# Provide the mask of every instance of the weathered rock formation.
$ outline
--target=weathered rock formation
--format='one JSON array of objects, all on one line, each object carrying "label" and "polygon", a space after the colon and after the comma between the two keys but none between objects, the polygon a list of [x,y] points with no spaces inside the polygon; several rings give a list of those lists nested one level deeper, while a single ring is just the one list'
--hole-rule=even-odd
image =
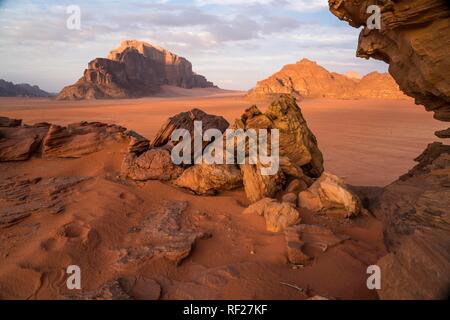
[{"label": "weathered rock formation", "polygon": [[187,60],[159,47],[143,42],[135,40],[122,41],[120,48],[111,51],[107,59],[99,58],[90,61],[83,76],[73,85],[64,88],[57,97],[65,100],[84,99],[99,99],[128,98],[149,96],[159,91],[161,85],[171,85],[189,89],[199,87],[203,88],[214,87],[214,84],[206,80],[206,78],[193,72],[191,63]]},{"label": "weathered rock formation", "polygon": [[400,91],[398,86],[389,74],[373,72],[359,79],[353,76],[349,77],[335,72],[330,72],[316,63],[307,59],[302,59],[295,64],[287,65],[279,71],[265,80],[258,82],[255,88],[249,92],[249,97],[255,98],[280,94],[293,94],[300,97],[309,98],[359,99],[364,98],[371,98],[404,99],[407,97]]},{"label": "weathered rock formation", "polygon": [[48,158],[52,157],[65,158],[78,158],[84,155],[99,151],[103,146],[109,142],[117,142],[124,141],[126,128],[114,125],[109,125],[97,122],[80,122],[82,123],[71,124],[66,127],[62,127],[57,125],[51,125],[43,141],[43,156]]},{"label": "weathered rock formation", "polygon": [[12,119],[0,117],[0,161],[22,161],[27,160],[34,155],[46,158],[77,158],[100,150],[110,143],[127,141],[131,137],[125,128],[115,125],[109,125],[97,122],[85,122],[70,124],[66,127],[44,123],[40,123],[32,125],[22,124],[21,120]]},{"label": "weathered rock formation", "polygon": [[409,0],[382,0],[377,2],[381,9],[382,24],[380,30],[375,29],[371,30],[365,24],[370,15],[366,13],[367,7],[374,2],[367,0],[357,2],[353,1],[329,0],[330,9],[332,13],[342,20],[346,21],[355,28],[364,27],[360,34],[357,52],[357,56],[365,58],[373,58],[384,61],[389,64],[389,72],[399,85],[401,90],[410,96],[415,98],[417,104],[423,104],[427,111],[433,111],[436,119],[443,121],[450,121],[450,81],[448,75],[450,71],[450,44],[448,35],[450,34],[450,8],[446,0],[416,0],[413,5]]},{"label": "weathered rock formation", "polygon": [[326,172],[324,172],[321,177],[314,182],[308,189],[299,193],[299,207],[305,208],[314,212],[321,212],[331,216],[336,216],[346,218],[357,216],[361,211],[362,206],[358,197],[351,191],[348,188],[342,180],[336,176]]},{"label": "weathered rock formation", "polygon": [[[420,163],[408,173],[384,189],[381,195],[370,208],[386,224],[385,241],[390,253],[378,262],[384,278],[379,294],[382,299],[440,299],[447,298],[450,291],[450,202],[449,183],[450,171],[450,147],[435,142],[429,146],[421,156],[415,159]],[[445,0],[418,0],[413,2],[405,0],[382,0],[376,2],[381,10],[382,23],[380,30],[371,30],[365,25],[369,15],[365,12],[372,1],[351,1],[329,0],[330,9],[339,19],[347,21],[353,27],[364,27],[360,34],[357,52],[357,56],[382,60],[389,64],[389,71],[404,92],[415,98],[417,104],[423,104],[427,111],[433,111],[435,119],[450,122],[450,82],[448,76],[450,69],[450,44],[448,35],[450,31],[450,8]],[[449,137],[449,130],[443,130],[436,133],[441,137]]]},{"label": "weathered rock formation", "polygon": [[36,85],[32,86],[28,84],[16,84],[0,79],[0,97],[50,97],[54,95],[43,90],[42,90]]},{"label": "weathered rock formation", "polygon": [[49,126],[48,124],[39,124],[32,126],[21,126],[21,120],[15,120],[6,118],[2,118],[0,121],[0,161],[20,161],[27,160],[40,148],[42,141],[48,130]]},{"label": "weathered rock formation", "polygon": [[418,165],[397,181],[385,188],[382,193],[369,209],[386,224],[385,242],[390,253],[378,262],[383,274],[383,284],[379,294],[382,299],[443,299],[448,297],[450,285],[450,147],[439,143],[434,143],[429,145],[422,155],[417,158]]}]

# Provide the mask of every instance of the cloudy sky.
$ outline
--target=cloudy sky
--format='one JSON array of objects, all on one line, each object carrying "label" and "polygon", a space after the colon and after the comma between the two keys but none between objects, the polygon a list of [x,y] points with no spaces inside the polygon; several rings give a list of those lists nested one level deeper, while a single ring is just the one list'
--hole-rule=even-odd
[{"label": "cloudy sky", "polygon": [[[45,90],[56,92],[66,85],[74,83],[82,74],[88,62],[97,57],[106,57],[110,50],[119,46],[121,41],[127,39],[145,40],[163,47],[190,60],[196,72],[202,74],[223,88],[248,90],[253,87],[257,81],[265,78],[286,64],[293,63],[305,57],[316,61],[331,71],[342,72],[353,70],[363,74],[376,70],[383,71],[387,69],[384,63],[356,58],[355,53],[359,31],[340,21],[329,13],[326,0],[150,0],[144,1],[136,0],[120,1],[108,0],[90,1],[62,0],[54,1],[0,0],[0,78],[15,82],[25,82],[38,85]],[[68,30],[66,26],[68,15],[66,11],[68,5],[78,5],[81,10],[81,30]]]}]

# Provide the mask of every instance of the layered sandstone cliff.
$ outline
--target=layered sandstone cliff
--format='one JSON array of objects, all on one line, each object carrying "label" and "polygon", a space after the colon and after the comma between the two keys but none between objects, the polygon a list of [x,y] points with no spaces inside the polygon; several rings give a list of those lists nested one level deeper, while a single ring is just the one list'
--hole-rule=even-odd
[{"label": "layered sandstone cliff", "polygon": [[203,88],[214,87],[214,83],[207,81],[206,77],[196,74],[192,69],[192,64],[187,60],[159,47],[143,42],[135,40],[128,40],[122,42],[120,47],[110,52],[108,58],[97,58],[88,63],[88,67],[84,72],[84,76],[73,85],[64,88],[57,97],[65,100],[80,99],[123,98],[128,98],[148,96],[158,92],[161,85],[171,85],[189,89],[198,87]]},{"label": "layered sandstone cliff", "polygon": [[294,64],[286,65],[282,69],[265,80],[258,82],[256,87],[248,93],[250,97],[262,97],[277,94],[293,94],[301,97],[316,98],[351,99],[374,98],[403,99],[407,97],[402,93],[392,77],[387,74],[373,72],[360,79],[352,74],[349,76],[333,72],[330,72],[315,62],[307,59],[303,59]]}]

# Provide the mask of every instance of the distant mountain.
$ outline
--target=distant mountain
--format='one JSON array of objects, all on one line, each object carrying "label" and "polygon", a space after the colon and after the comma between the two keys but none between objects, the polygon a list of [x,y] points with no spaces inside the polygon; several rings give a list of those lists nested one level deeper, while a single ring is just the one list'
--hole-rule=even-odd
[{"label": "distant mountain", "polygon": [[346,99],[374,98],[401,99],[407,98],[400,90],[398,86],[392,77],[386,73],[373,72],[359,79],[356,73],[351,72],[344,75],[329,71],[316,63],[307,59],[303,59],[294,64],[286,65],[278,72],[263,81],[259,81],[254,89],[249,92],[249,97],[263,97],[283,93],[287,93],[307,98],[323,98]]},{"label": "distant mountain", "polygon": [[53,96],[52,94],[42,90],[36,85],[33,86],[28,84],[16,84],[0,79],[0,97],[49,97]]},{"label": "distant mountain", "polygon": [[170,85],[188,89],[195,88],[206,88],[215,87],[213,83],[208,81],[205,77],[197,74],[192,69],[192,64],[186,59],[155,45],[135,40],[127,40],[122,42],[119,48],[110,52],[108,58],[96,58],[90,62],[82,77],[73,85],[64,88],[57,98],[67,100],[82,99],[90,99],[135,98],[153,95],[160,91],[162,85]]}]

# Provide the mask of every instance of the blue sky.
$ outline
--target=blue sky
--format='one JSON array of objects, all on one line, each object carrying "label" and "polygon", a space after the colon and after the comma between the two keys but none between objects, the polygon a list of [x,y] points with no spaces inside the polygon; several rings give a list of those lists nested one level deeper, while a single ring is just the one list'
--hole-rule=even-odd
[{"label": "blue sky", "polygon": [[[97,57],[104,57],[124,39],[144,40],[161,46],[192,61],[195,72],[202,74],[223,88],[247,90],[286,64],[293,63],[305,57],[316,61],[331,71],[342,72],[353,70],[363,74],[376,70],[387,71],[387,66],[381,62],[356,58],[355,53],[359,30],[352,28],[329,13],[326,0],[194,0],[190,1],[170,0],[87,1],[65,0],[54,1],[0,0],[0,78],[18,83],[25,82],[38,85],[45,90],[56,92],[66,85],[74,83],[81,76],[89,61]],[[66,25],[67,15],[66,8],[70,5],[78,5],[81,9],[81,30],[67,30]]]}]

